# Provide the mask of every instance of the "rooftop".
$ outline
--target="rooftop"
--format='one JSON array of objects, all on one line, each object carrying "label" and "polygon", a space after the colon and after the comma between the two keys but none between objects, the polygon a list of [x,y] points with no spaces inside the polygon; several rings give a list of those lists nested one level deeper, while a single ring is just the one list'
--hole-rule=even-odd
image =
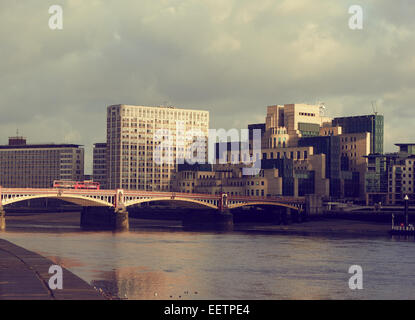
[{"label": "rooftop", "polygon": [[23,145],[0,145],[0,149],[33,149],[52,148],[77,148],[84,145],[72,144],[27,144]]},{"label": "rooftop", "polygon": [[396,143],[395,145],[399,147],[404,146],[415,146],[415,143]]}]

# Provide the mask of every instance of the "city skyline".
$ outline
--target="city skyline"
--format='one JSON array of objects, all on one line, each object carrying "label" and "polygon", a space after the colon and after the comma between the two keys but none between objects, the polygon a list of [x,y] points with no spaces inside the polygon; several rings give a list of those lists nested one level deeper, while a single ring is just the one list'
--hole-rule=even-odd
[{"label": "city skyline", "polygon": [[[92,175],[94,170],[93,169],[93,163],[94,161],[93,156],[95,151],[94,149],[94,145],[99,144],[106,144],[108,139],[104,138],[100,140],[93,142],[92,146],[88,145],[78,144],[85,150],[84,157],[85,157],[84,172],[85,175]],[[33,145],[56,145],[68,143],[68,142],[51,141],[47,142],[37,142],[33,141],[31,136],[28,137],[19,133],[19,129],[16,130],[15,138],[28,139],[27,143],[28,146]],[[152,109],[156,108],[163,108],[159,110],[161,110],[165,108],[173,110],[186,111],[192,112],[196,111],[201,112],[206,112],[209,114],[208,110],[183,109],[172,106],[161,106],[141,106],[139,107]],[[264,111],[263,119],[257,123],[248,123],[247,127],[251,126],[255,126],[259,124],[266,124],[268,115],[267,116],[266,109]],[[331,121],[333,119],[340,119],[338,118],[334,118],[326,117],[326,115],[322,115],[322,119],[326,119]],[[263,136],[261,139],[262,140],[261,144],[263,145],[266,140]],[[14,139],[14,135],[9,135],[7,139]],[[133,105],[121,104],[117,104],[115,105],[124,106],[131,106]],[[369,115],[364,115],[352,116],[353,117],[364,117]],[[309,105],[304,105],[307,107],[318,107],[316,104],[315,106]],[[222,134],[228,134],[229,131],[225,130]],[[230,139],[232,142],[232,137],[228,135],[227,139]],[[344,114],[345,118],[350,118],[350,115],[345,115]],[[394,147],[397,143],[402,141],[398,141],[393,143]],[[7,146],[7,142],[1,145]],[[209,124],[208,129],[212,129]],[[267,108],[274,107],[272,106],[268,106]],[[107,131],[106,136],[109,135]],[[240,129],[246,129],[245,127]],[[108,108],[112,106],[107,106]]]},{"label": "city skyline", "polygon": [[[202,110],[180,109],[170,106],[136,106],[123,104],[107,106],[107,139],[105,143],[94,143],[93,158],[93,176],[84,172],[84,148],[79,145],[37,144],[27,144],[26,138],[21,136],[9,137],[9,145],[1,145],[2,186],[7,187],[47,187],[59,185],[61,180],[80,181],[92,179],[98,183],[94,187],[105,189],[168,191],[185,193],[220,194],[270,197],[275,196],[300,196],[313,195],[324,198],[349,199],[360,201],[392,204],[413,193],[412,167],[414,155],[414,143],[395,143],[401,150],[392,154],[383,152],[384,138],[384,116],[377,114],[331,118],[324,116],[324,105],[289,104],[268,106],[264,123],[250,124],[241,138],[236,130],[218,132],[209,128],[209,112]],[[206,153],[210,154],[213,149],[212,157],[206,167]],[[59,154],[56,148],[61,148],[63,155]],[[193,152],[187,159],[189,149]],[[193,158],[197,148],[197,159]]]},{"label": "city skyline", "polygon": [[3,48],[0,64],[3,93],[0,100],[4,116],[0,126],[0,142],[4,143],[17,128],[35,144],[52,141],[85,144],[87,171],[92,160],[92,144],[105,139],[105,109],[107,105],[119,103],[152,105],[169,104],[191,109],[205,109],[211,111],[211,128],[246,128],[247,124],[262,121],[263,113],[257,110],[275,104],[325,101],[329,116],[368,114],[372,112],[372,101],[376,101],[378,111],[385,115],[385,151],[393,151],[394,142],[411,142],[412,138],[405,133],[411,125],[411,109],[415,94],[410,85],[414,79],[414,62],[411,55],[414,36],[411,12],[414,4],[409,1],[394,3],[383,1],[369,1],[362,5],[364,17],[362,30],[350,30],[348,26],[348,2],[344,1],[333,3],[326,1],[262,1],[254,5],[248,2],[235,1],[199,3],[194,1],[170,2],[129,2],[122,6],[110,1],[95,1],[91,3],[76,1],[54,1],[63,7],[64,21],[63,30],[53,31],[48,28],[49,4],[39,5],[34,1],[28,1],[24,7],[12,2],[1,3],[1,30],[13,30],[14,37],[2,36]]},{"label": "city skyline", "polygon": [[139,313],[152,317],[239,318],[261,319],[280,311],[277,300],[415,300],[414,262],[415,258],[415,137],[413,133],[415,90],[415,0],[202,0],[50,0],[1,0],[0,11],[0,300],[137,300]]}]

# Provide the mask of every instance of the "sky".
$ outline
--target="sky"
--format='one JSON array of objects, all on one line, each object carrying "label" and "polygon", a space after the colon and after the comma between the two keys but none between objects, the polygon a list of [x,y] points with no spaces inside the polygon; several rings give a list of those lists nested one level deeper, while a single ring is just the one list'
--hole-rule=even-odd
[{"label": "sky", "polygon": [[[17,133],[28,138],[28,143],[76,143],[84,145],[86,150],[85,163],[86,173],[92,172],[92,144],[106,141],[106,107],[112,104],[165,105],[210,111],[210,128],[244,128],[250,123],[265,122],[266,106],[276,104],[325,102],[327,117],[371,114],[373,101],[377,112],[385,116],[385,151],[396,151],[394,143],[415,141],[413,127],[415,115],[414,105],[415,97],[415,0],[367,0],[363,1],[329,0],[90,0],[1,0],[0,8],[0,144],[6,144],[8,137]],[[59,4],[63,10],[63,30],[49,29],[49,8]],[[350,5],[360,5],[363,13],[362,29],[350,29]]]}]

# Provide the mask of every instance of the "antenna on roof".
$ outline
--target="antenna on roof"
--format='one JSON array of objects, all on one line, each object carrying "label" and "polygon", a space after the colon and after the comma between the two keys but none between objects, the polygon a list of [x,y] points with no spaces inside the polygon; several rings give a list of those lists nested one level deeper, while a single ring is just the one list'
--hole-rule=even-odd
[{"label": "antenna on roof", "polygon": [[319,106],[319,110],[320,116],[324,116],[326,107],[325,108],[325,103],[320,101],[318,104]]},{"label": "antenna on roof", "polygon": [[174,108],[174,107],[171,103],[170,101],[164,101],[162,106],[165,107],[170,108]]},{"label": "antenna on roof", "polygon": [[378,113],[377,108],[376,101],[371,101],[372,107],[372,108],[374,115],[377,115]]}]

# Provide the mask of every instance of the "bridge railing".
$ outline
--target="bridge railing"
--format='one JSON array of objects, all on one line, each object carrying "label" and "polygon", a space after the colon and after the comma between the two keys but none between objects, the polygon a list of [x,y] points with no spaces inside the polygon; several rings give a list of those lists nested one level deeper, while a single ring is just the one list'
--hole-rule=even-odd
[{"label": "bridge railing", "polygon": [[[41,188],[0,188],[1,198],[2,202],[11,202],[6,200],[20,198],[42,196],[64,197],[73,195],[108,202],[109,204],[117,206],[117,204],[123,205],[129,202],[137,202],[137,200],[144,199],[151,201],[151,199],[173,199],[190,200],[204,203],[221,208],[222,194],[185,193],[158,191],[128,190],[116,189],[118,190],[106,190],[102,189],[98,190],[82,189]],[[293,205],[302,205],[306,202],[304,197],[274,196],[273,197],[232,195],[227,194],[227,204],[244,203],[254,202],[281,203]]]}]

